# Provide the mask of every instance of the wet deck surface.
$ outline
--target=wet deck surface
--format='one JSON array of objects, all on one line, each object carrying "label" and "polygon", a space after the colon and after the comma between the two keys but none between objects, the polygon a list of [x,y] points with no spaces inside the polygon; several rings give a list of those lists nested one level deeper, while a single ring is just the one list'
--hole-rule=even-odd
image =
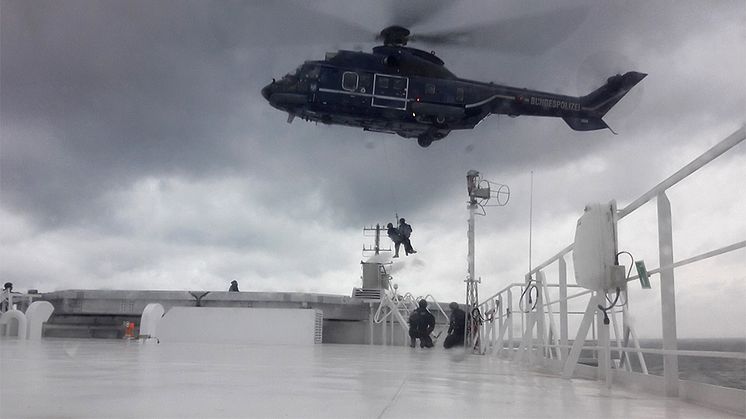
[{"label": "wet deck surface", "polygon": [[284,346],[247,346],[212,344],[173,344],[143,345],[130,341],[45,339],[40,342],[0,339],[0,417],[204,417],[376,418],[455,417],[554,417],[683,418],[732,417],[728,414],[681,401],[635,392],[619,387],[607,391],[600,382],[580,379],[568,380],[527,371],[508,362],[487,356],[463,356],[463,352],[432,349],[348,345]]}]

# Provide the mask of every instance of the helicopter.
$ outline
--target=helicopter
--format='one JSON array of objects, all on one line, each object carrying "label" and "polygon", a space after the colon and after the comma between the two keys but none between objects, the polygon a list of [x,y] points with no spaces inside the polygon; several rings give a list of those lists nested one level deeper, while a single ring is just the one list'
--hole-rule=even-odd
[{"label": "helicopter", "polygon": [[468,33],[456,32],[414,36],[405,26],[392,25],[382,29],[376,38],[383,44],[372,48],[372,52],[341,50],[326,54],[324,60],[306,61],[294,71],[264,87],[260,92],[271,106],[288,113],[288,124],[296,118],[324,124],[359,127],[366,131],[396,134],[405,138],[416,138],[420,147],[428,147],[435,141],[445,138],[451,131],[472,129],[490,114],[502,114],[514,117],[525,115],[562,118],[572,130],[581,131],[611,129],[602,118],[618,101],[648,74],[632,71],[609,77],[604,85],[584,96],[569,96],[460,78],[447,69],[443,60],[431,52],[408,46],[408,41],[416,39],[431,44],[468,43]]}]

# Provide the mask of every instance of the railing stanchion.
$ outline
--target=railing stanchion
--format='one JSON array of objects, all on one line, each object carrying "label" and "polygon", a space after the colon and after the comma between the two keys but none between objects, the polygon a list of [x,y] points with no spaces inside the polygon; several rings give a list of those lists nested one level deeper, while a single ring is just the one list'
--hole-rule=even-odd
[{"label": "railing stanchion", "polygon": [[[672,220],[670,203],[664,190],[657,195],[659,254],[659,263],[662,268],[660,272],[661,294],[662,328],[663,350],[677,350],[677,344],[675,293],[675,287],[673,265]],[[677,355],[664,355],[663,359],[665,387],[665,394],[670,397],[677,397],[679,392],[678,361]]]},{"label": "railing stanchion", "polygon": [[513,329],[514,325],[513,321],[514,315],[513,316],[512,294],[512,290],[508,288],[507,293],[507,308],[510,310],[508,314],[506,314],[506,320],[508,323],[507,329],[508,335],[508,342],[509,356],[513,357]]},{"label": "railing stanchion", "polygon": [[561,346],[560,351],[561,355],[560,359],[564,362],[567,358],[569,350],[567,347],[568,345],[568,315],[567,292],[567,268],[564,254],[558,258],[559,266],[559,282],[560,316],[560,344]]}]

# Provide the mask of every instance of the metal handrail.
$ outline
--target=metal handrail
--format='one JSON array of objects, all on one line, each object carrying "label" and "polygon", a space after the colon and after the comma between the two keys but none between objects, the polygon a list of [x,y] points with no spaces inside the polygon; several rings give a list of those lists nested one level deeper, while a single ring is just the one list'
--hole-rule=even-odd
[{"label": "metal handrail", "polygon": [[633,211],[657,196],[661,192],[667,190],[739,143],[746,138],[746,125],[743,125],[737,130],[725,139],[721,141],[694,160],[654,187],[624,208],[618,211],[618,218],[621,219]]},{"label": "metal handrail", "polygon": [[[541,279],[536,282],[539,292],[540,303],[529,312],[520,312],[520,325],[523,336],[518,338],[520,345],[516,347],[511,333],[506,341],[502,341],[505,330],[513,331],[514,322],[512,314],[520,311],[513,310],[520,300],[505,302],[504,297],[507,292],[509,298],[513,287],[523,291],[530,282],[510,283],[477,305],[485,309],[497,299],[506,304],[511,314],[500,312],[494,317],[500,323],[500,331],[495,342],[495,333],[490,334],[492,341],[488,343],[498,355],[502,349],[526,351],[544,347],[544,353],[535,355],[553,358],[556,354],[563,362],[563,376],[570,377],[573,370],[566,367],[578,361],[575,357],[571,363],[559,351],[572,348],[575,352],[579,349],[633,353],[637,353],[643,373],[648,374],[641,354],[657,354],[670,357],[677,356],[722,358],[746,360],[746,353],[736,352],[696,350],[681,350],[675,347],[675,335],[663,327],[663,349],[641,348],[632,326],[627,326],[625,312],[622,312],[625,336],[621,338],[618,327],[619,323],[615,315],[621,312],[616,310],[606,311],[613,323],[613,327],[606,329],[602,338],[600,327],[598,341],[605,340],[604,345],[590,346],[580,346],[568,345],[567,315],[582,313],[568,311],[566,302],[593,293],[593,290],[585,290],[566,296],[566,290],[579,285],[566,283],[567,268],[564,257],[574,250],[574,244],[570,244],[548,259],[529,270],[525,277],[530,278],[541,273]],[[746,139],[746,124],[620,210],[616,214],[618,220],[623,218],[654,198],[659,200],[658,228],[670,229],[670,204],[665,194],[667,190]],[[673,274],[666,274],[674,269],[723,254],[746,248],[746,241],[741,241],[674,262],[671,256],[659,268],[647,270],[648,275],[660,274],[662,290],[672,289]],[[664,374],[666,394],[671,395],[678,393],[678,371],[675,365],[668,370],[664,362]],[[543,269],[559,262],[561,284],[548,284],[543,275]],[[559,303],[562,323],[562,344],[558,340],[554,328],[552,306]],[[674,305],[663,300],[664,324],[675,324],[675,312]],[[560,287],[560,298],[552,300],[549,296],[548,287]],[[609,372],[610,367],[608,360],[604,366],[607,384],[611,384]],[[593,313],[595,302],[589,300],[585,315]],[[609,339],[612,331],[616,338],[615,345],[611,345]],[[547,316],[549,325],[549,340],[546,334],[545,323]],[[598,318],[594,316],[587,319],[593,326]],[[596,326],[589,328],[594,333],[592,340],[596,340]],[[626,281],[632,281],[640,278],[636,275],[628,277]],[[666,323],[666,313],[673,318],[673,322]],[[633,343],[635,347],[622,346],[622,339],[625,345]],[[538,338],[532,337],[535,331]],[[537,323],[537,314],[541,320]]]},{"label": "metal handrail", "polygon": [[[669,350],[650,348],[640,348],[620,346],[611,346],[611,350],[615,352],[624,352],[645,353],[663,355],[673,355],[693,357],[701,357],[718,358],[746,360],[746,353],[738,352],[715,351],[697,350]],[[570,349],[573,345],[550,344],[534,343],[530,347],[541,348],[565,348]],[[592,345],[583,345],[580,349],[587,350],[604,350],[604,346]],[[517,350],[517,347],[512,348]]]}]

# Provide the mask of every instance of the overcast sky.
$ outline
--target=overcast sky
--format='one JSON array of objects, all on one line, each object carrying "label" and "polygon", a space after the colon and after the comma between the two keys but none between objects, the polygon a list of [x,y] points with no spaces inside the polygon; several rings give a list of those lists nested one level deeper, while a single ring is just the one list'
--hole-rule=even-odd
[{"label": "overcast sky", "polygon": [[[244,291],[299,291],[348,295],[361,284],[360,275],[364,226],[393,222],[397,213],[411,222],[417,255],[398,259],[391,268],[401,291],[463,302],[466,271],[466,171],[476,169],[488,179],[510,186],[510,203],[477,218],[477,273],[483,298],[512,282],[521,282],[529,264],[529,217],[530,171],[534,171],[533,260],[535,266],[573,241],[575,224],[586,203],[617,200],[620,209],[740,127],[746,120],[746,9],[744,1],[696,1],[553,2],[493,1],[437,2],[424,17],[383,2],[346,1],[293,2],[2,0],[0,50],[0,278],[21,290],[106,289],[225,290],[234,278]],[[506,35],[482,48],[438,48],[437,53],[457,76],[571,95],[585,95],[615,73],[635,70],[650,74],[604,118],[619,135],[606,131],[574,132],[560,119],[491,116],[473,130],[455,132],[424,150],[413,140],[353,128],[286,121],[287,115],[270,107],[259,93],[261,87],[307,60],[323,59],[325,51],[372,48],[376,42],[359,38],[360,26],[372,33],[393,22],[396,14],[418,23],[414,30],[430,31],[469,26],[487,26],[502,18],[504,28],[524,15],[551,16]],[[674,217],[674,256],[676,261],[746,239],[746,145],[741,144],[669,192]],[[746,336],[745,323],[735,326],[727,318],[746,318],[746,251],[742,250],[676,272],[679,336]],[[650,268],[658,267],[655,206],[653,202],[620,223],[620,250],[630,250]],[[659,289],[655,276],[650,292],[632,284],[631,307],[644,336],[659,334]],[[542,52],[527,52],[536,41],[546,42],[546,33],[557,39]]]}]

